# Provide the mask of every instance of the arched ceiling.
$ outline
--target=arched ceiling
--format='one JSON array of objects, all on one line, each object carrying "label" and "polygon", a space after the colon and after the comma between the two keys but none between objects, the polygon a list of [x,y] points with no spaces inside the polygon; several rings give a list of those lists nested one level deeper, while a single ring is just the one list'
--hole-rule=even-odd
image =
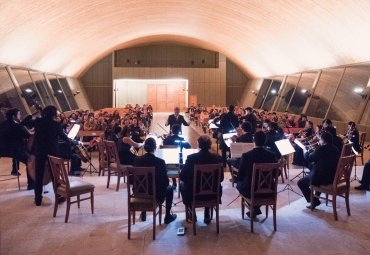
[{"label": "arched ceiling", "polygon": [[90,65],[112,50],[136,44],[159,40],[173,40],[221,52],[237,64],[253,78],[366,61],[370,61],[370,0],[263,0],[88,0],[0,0],[0,63],[28,67],[39,70],[77,77]]}]

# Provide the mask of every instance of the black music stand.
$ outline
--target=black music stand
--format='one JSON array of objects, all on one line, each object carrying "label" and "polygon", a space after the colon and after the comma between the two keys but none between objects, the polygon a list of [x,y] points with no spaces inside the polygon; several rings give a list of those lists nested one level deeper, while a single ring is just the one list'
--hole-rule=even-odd
[{"label": "black music stand", "polygon": [[20,192],[20,187],[19,172],[18,173],[19,169],[19,161],[17,159],[13,158],[12,157],[13,163],[14,165],[15,163],[15,167],[17,171],[17,176],[11,175],[6,175],[8,174],[2,175],[0,175],[0,178],[5,177],[6,177],[5,179],[1,179],[0,181],[5,181],[10,180],[17,179],[18,184],[18,188]]},{"label": "black music stand", "polygon": [[[95,167],[92,162],[92,150],[88,150],[89,152],[88,165],[84,171],[81,175],[81,176],[85,176],[83,175],[87,172],[89,172],[90,175],[94,173],[98,173],[98,171]],[[95,170],[92,170],[93,169]]]}]

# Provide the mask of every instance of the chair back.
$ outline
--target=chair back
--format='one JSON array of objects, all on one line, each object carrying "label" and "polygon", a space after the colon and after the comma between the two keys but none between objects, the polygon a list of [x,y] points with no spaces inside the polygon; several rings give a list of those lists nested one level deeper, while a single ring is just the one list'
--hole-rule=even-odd
[{"label": "chair back", "polygon": [[98,149],[99,153],[99,163],[102,167],[106,167],[108,165],[107,162],[107,158],[105,146],[104,142],[101,140],[102,141],[98,141],[97,144]]},{"label": "chair back", "polygon": [[261,197],[266,198],[270,198],[275,200],[277,196],[278,177],[282,163],[255,163],[253,166],[251,196],[252,201],[256,198]]},{"label": "chair back", "polygon": [[69,182],[67,170],[66,171],[64,160],[60,158],[52,156],[48,156],[49,162],[53,177],[54,187],[54,191],[56,192],[59,186],[65,188],[66,192],[68,192],[70,188],[70,184]]},{"label": "chair back", "polygon": [[111,163],[115,163],[118,170],[120,166],[120,161],[118,152],[116,143],[112,141],[110,141],[104,140],[104,143],[107,155],[107,163],[109,168],[111,164]]},{"label": "chair back", "polygon": [[351,155],[349,156],[341,157],[339,160],[333,184],[334,189],[339,186],[343,183],[346,184],[347,187],[349,187],[350,183],[350,178],[354,162],[355,158],[355,155]]},{"label": "chair back", "polygon": [[159,148],[162,149],[174,149],[179,148],[179,145],[160,145]]},{"label": "chair back", "polygon": [[[154,176],[155,167],[128,167],[127,171],[128,171],[128,199],[129,203],[132,198],[153,199],[153,201],[156,201],[155,174]],[[132,184],[132,194],[130,188]]]},{"label": "chair back", "polygon": [[214,197],[215,201],[219,201],[218,197],[219,197],[220,182],[221,178],[222,164],[206,164],[202,165],[194,165],[193,182],[193,201],[195,201],[197,196],[212,195],[209,197]]},{"label": "chair back", "polygon": [[346,143],[348,144],[344,144],[342,148],[341,155],[341,157],[345,157],[349,156],[353,154],[352,147],[352,143]]},{"label": "chair back", "polygon": [[360,145],[362,152],[364,148],[364,144],[366,139],[366,132],[362,132],[360,133],[359,142]]}]

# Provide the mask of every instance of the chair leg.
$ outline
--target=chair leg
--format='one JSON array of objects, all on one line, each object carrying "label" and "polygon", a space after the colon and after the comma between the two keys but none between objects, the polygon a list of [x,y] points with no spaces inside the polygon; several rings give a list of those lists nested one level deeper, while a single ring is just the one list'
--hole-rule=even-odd
[{"label": "chair leg", "polygon": [[364,165],[363,152],[364,149],[362,147],[361,158],[362,165]]},{"label": "chair leg", "polygon": [[69,222],[68,221],[70,209],[71,201],[70,202],[70,197],[68,197],[67,200],[66,214],[65,219],[65,223]]},{"label": "chair leg", "polygon": [[249,212],[250,212],[251,228],[251,232],[254,233],[254,227],[253,229],[254,225],[253,227],[254,219],[254,207],[253,203],[251,203]]},{"label": "chair leg", "polygon": [[91,211],[93,215],[94,213],[94,191],[92,191],[90,196],[91,202]]},{"label": "chair leg", "polygon": [[55,195],[55,203],[54,208],[53,217],[56,217],[58,206],[58,198],[56,193]]},{"label": "chair leg", "polygon": [[80,208],[80,195],[77,195],[77,200],[78,208]]},{"label": "chair leg", "polygon": [[196,235],[196,226],[195,215],[196,211],[195,213],[195,208],[196,207],[192,206],[192,217],[193,231],[193,235]]},{"label": "chair leg", "polygon": [[117,183],[116,190],[118,193],[119,189],[121,176],[121,172],[119,171],[118,170],[117,177]]},{"label": "chair leg", "polygon": [[338,220],[336,206],[336,196],[337,198],[336,194],[333,194],[332,197],[332,203],[333,207],[334,219],[337,221]]},{"label": "chair leg", "polygon": [[273,217],[274,231],[277,231],[276,216],[276,204],[274,204],[273,207]]},{"label": "chair leg", "polygon": [[159,207],[159,225],[163,224],[162,223],[162,204],[160,204]]},{"label": "chair leg", "polygon": [[266,205],[266,218],[268,218],[268,215],[269,207],[270,206]]},{"label": "chair leg", "polygon": [[[215,209],[216,211],[216,224],[217,234],[219,234],[219,205],[217,205]],[[212,209],[212,215],[213,213],[213,207]]]},{"label": "chair leg", "polygon": [[350,213],[349,198],[349,191],[348,189],[345,195],[345,199],[347,212],[348,216],[352,215]]},{"label": "chair leg", "polygon": [[312,212],[314,208],[314,206],[313,208],[314,198],[314,191],[311,187],[311,194],[310,198],[311,208],[310,206],[311,210]]},{"label": "chair leg", "polygon": [[213,209],[215,208],[211,207],[210,210],[211,221],[212,219],[213,221]]},{"label": "chair leg", "polygon": [[107,188],[109,188],[110,180],[111,175],[111,171],[109,170],[108,171],[107,185]]},{"label": "chair leg", "polygon": [[133,221],[133,226],[136,222],[136,211],[133,211],[132,213]]},{"label": "chair leg", "polygon": [[128,237],[129,241],[131,237],[131,213],[129,208],[128,210]]},{"label": "chair leg", "polygon": [[156,219],[155,208],[153,211],[153,240],[155,240],[156,236]]},{"label": "chair leg", "polygon": [[325,194],[326,206],[328,206],[328,200],[329,194],[327,193]]},{"label": "chair leg", "polygon": [[241,208],[242,218],[244,221],[245,215],[244,217],[245,213],[245,211],[244,200],[242,196],[241,203]]},{"label": "chair leg", "polygon": [[285,177],[288,181],[287,168],[289,168],[289,166],[285,166],[284,169]]}]

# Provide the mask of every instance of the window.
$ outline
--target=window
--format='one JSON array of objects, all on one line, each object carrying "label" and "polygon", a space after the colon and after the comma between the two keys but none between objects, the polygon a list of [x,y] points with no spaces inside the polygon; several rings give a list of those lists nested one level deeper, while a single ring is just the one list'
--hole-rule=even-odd
[{"label": "window", "polygon": [[70,106],[72,110],[78,109],[78,107],[72,92],[69,86],[67,79],[65,78],[58,77],[59,82]]},{"label": "window", "polygon": [[30,71],[30,74],[41,96],[45,106],[50,105],[55,105],[52,94],[44,77],[42,73],[34,72],[35,71]]},{"label": "window", "polygon": [[368,99],[367,106],[362,117],[361,124],[366,125],[370,125],[370,101],[369,103],[370,99],[369,101]]},{"label": "window", "polygon": [[271,110],[277,96],[282,83],[283,77],[277,77],[275,78],[274,78],[269,90],[267,93],[265,101],[262,107],[264,109]]},{"label": "window", "polygon": [[21,95],[26,101],[28,106],[32,113],[36,113],[36,106],[38,106],[45,107],[44,103],[41,98],[39,92],[37,88],[34,84],[32,80],[28,71],[23,69],[19,69],[13,68],[11,70],[15,77],[20,88],[22,93]]},{"label": "window", "polygon": [[264,79],[264,81],[263,81],[260,89],[257,96],[256,100],[254,104],[254,108],[260,109],[261,108],[266,94],[269,88],[272,81],[271,79]]},{"label": "window", "polygon": [[330,104],[334,96],[336,88],[337,88],[339,80],[343,71],[343,68],[335,68],[323,70],[321,74],[313,96],[308,107],[306,114],[309,116],[320,118],[324,118],[328,110]]},{"label": "window", "polygon": [[301,114],[308,98],[312,92],[312,87],[314,83],[315,79],[317,75],[317,71],[313,73],[303,73],[296,89],[289,105],[288,111],[295,114]]},{"label": "window", "polygon": [[48,75],[47,77],[50,83],[54,93],[54,95],[57,99],[62,111],[64,112],[67,111],[71,110],[69,106],[65,96],[57,78],[55,75]]},{"label": "window", "polygon": [[281,94],[281,96],[277,110],[279,112],[284,112],[286,109],[288,105],[295,90],[295,88],[299,80],[301,75],[300,74],[297,74],[293,75],[289,75],[287,78],[285,85]]},{"label": "window", "polygon": [[363,91],[365,91],[370,75],[370,65],[363,65],[361,66],[357,66],[347,67],[343,76],[341,83],[340,83],[332,105],[329,111],[328,118],[339,121],[355,121],[359,118],[360,110],[365,102],[365,99],[362,98]]},{"label": "window", "polygon": [[5,119],[5,113],[8,109],[13,108],[18,108],[21,112],[22,117],[26,117],[27,113],[15,88],[11,80],[7,71],[4,67],[0,67],[0,118],[1,120]]}]

